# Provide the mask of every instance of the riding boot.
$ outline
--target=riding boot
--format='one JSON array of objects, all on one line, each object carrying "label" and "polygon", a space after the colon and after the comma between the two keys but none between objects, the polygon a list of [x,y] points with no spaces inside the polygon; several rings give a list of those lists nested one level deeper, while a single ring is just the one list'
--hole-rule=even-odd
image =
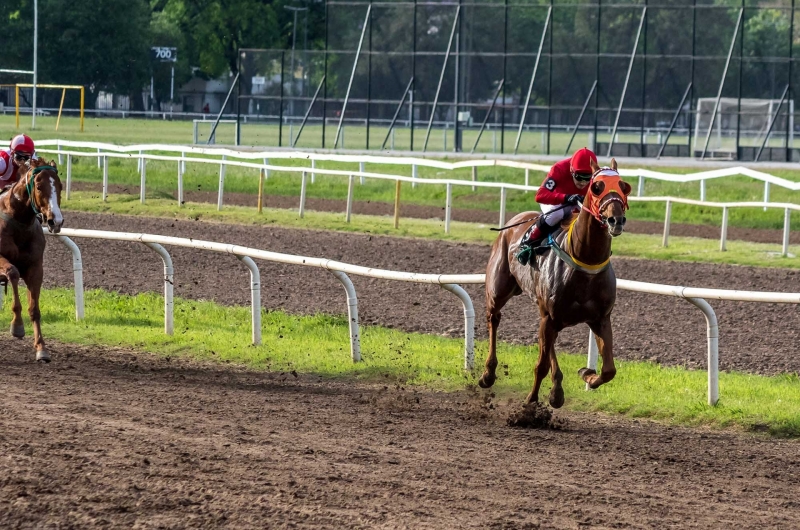
[{"label": "riding boot", "polygon": [[544,215],[541,215],[537,221],[526,233],[520,243],[519,250],[516,257],[520,263],[524,266],[530,262],[534,253],[534,249],[539,246],[546,236],[555,231],[556,227],[552,227],[546,223]]}]

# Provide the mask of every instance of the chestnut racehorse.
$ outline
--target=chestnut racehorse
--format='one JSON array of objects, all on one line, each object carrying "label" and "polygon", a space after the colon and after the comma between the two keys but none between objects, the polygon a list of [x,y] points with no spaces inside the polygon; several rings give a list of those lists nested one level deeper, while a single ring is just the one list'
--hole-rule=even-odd
[{"label": "chestnut racehorse", "polygon": [[13,295],[11,334],[20,339],[26,336],[21,314],[22,307],[18,291],[19,280],[23,279],[28,289],[29,315],[33,326],[36,361],[49,362],[50,356],[42,337],[40,321],[39,299],[43,278],[43,257],[46,243],[39,219],[54,233],[58,233],[63,225],[63,218],[60,207],[62,185],[59,179],[55,162],[33,159],[20,168],[20,178],[12,187],[0,195],[0,278],[12,285]]},{"label": "chestnut racehorse", "polygon": [[560,330],[581,323],[587,323],[596,336],[598,348],[602,355],[603,365],[599,375],[593,369],[583,368],[578,373],[591,388],[596,388],[614,378],[616,371],[613,358],[610,314],[615,303],[616,281],[613,269],[610,264],[611,240],[623,232],[630,185],[619,179],[616,161],[612,159],[610,168],[601,168],[593,161],[594,173],[582,208],[577,218],[567,219],[570,227],[551,239],[557,247],[551,247],[544,256],[533,258],[531,266],[522,266],[515,257],[521,238],[538,217],[538,212],[523,212],[509,221],[509,229],[502,231],[493,245],[486,271],[486,311],[489,333],[489,352],[479,385],[486,389],[495,383],[497,366],[496,347],[497,329],[501,319],[501,310],[512,297],[523,293],[534,300],[539,310],[539,355],[535,370],[534,385],[525,403],[537,402],[541,382],[550,371],[553,386],[548,399],[552,407],[557,409],[563,405],[562,373],[558,366],[554,344]]}]

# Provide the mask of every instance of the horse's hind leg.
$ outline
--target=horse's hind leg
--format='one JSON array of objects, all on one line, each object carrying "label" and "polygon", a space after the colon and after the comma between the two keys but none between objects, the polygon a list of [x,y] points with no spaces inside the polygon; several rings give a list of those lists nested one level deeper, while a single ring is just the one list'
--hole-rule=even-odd
[{"label": "horse's hind leg", "polygon": [[[496,345],[497,331],[502,316],[501,310],[511,298],[520,292],[517,282],[510,272],[507,260],[507,251],[503,245],[499,245],[500,248],[494,247],[487,269],[486,282],[486,314],[489,336],[489,352],[485,364],[485,370],[478,382],[479,386],[483,388],[490,388],[496,382],[496,368],[498,364],[496,353]],[[498,264],[495,260],[502,260]]]},{"label": "horse's hind leg", "polygon": [[11,335],[17,338],[24,338],[25,334],[24,325],[21,314],[22,307],[19,296],[18,287],[20,276],[18,269],[3,257],[0,257],[0,273],[7,278],[12,287],[13,297],[12,309],[13,315],[11,323]]},{"label": "horse's hind leg", "polygon": [[[535,379],[533,389],[526,399],[526,403],[537,402],[540,388],[542,382],[550,370],[551,366],[551,359],[555,354],[551,355],[557,335],[554,323],[548,315],[541,316],[539,332],[539,355],[534,372]],[[556,379],[554,374],[554,388],[556,385]],[[558,385],[560,388],[560,378],[558,378]],[[551,391],[551,405],[553,400]],[[560,369],[557,374],[560,376]],[[558,370],[557,364],[555,369]]]},{"label": "horse's hind leg", "polygon": [[32,267],[26,274],[25,281],[28,288],[29,316],[31,320],[34,333],[34,346],[36,350],[36,360],[41,362],[50,363],[50,354],[46,348],[41,331],[41,315],[39,307],[39,300],[43,276],[43,270],[41,264],[37,267]]},{"label": "horse's hind leg", "polygon": [[613,355],[613,338],[610,317],[606,316],[604,319],[597,323],[590,323],[589,326],[595,335],[599,351],[603,361],[603,366],[599,375],[593,370],[589,368],[581,368],[578,373],[581,378],[593,389],[612,380],[616,374],[616,370]]}]

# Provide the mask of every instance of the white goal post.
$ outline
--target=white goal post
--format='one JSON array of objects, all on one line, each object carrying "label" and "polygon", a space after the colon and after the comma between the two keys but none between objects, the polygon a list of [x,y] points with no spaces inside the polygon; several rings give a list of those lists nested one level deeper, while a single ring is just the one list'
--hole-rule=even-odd
[{"label": "white goal post", "polygon": [[[216,120],[200,119],[193,119],[193,144],[199,144],[199,124],[204,123],[209,124],[209,134]],[[237,120],[227,119],[220,119],[218,124],[237,124]],[[238,127],[234,127],[235,146],[239,144],[238,131]],[[210,140],[211,145],[216,143],[216,130],[215,133]]]},{"label": "white goal post", "polygon": [[[737,114],[741,117],[738,121],[739,135],[750,144],[760,146],[768,132],[770,122],[781,103],[780,99],[741,98],[741,114],[739,115],[739,98],[720,98],[719,105],[712,129],[708,147],[709,151],[735,152],[736,148],[735,138],[737,133]],[[695,127],[694,150],[699,151],[703,150],[717,98],[710,97],[697,99]],[[794,133],[794,100],[788,99],[782,106],[770,133],[771,137],[785,138],[788,124],[788,145],[792,146]]]}]

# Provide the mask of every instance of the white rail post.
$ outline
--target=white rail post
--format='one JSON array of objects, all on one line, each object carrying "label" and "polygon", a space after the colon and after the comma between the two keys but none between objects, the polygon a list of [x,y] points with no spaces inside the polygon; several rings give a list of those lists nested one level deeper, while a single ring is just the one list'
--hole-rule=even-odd
[{"label": "white rail post", "polygon": [[637,192],[637,196],[641,197],[644,196],[644,177],[640,175],[639,178]]},{"label": "white rail post", "polygon": [[67,163],[66,186],[66,199],[69,200],[71,195],[72,173],[72,156],[68,154],[67,157]]},{"label": "white rail post", "polygon": [[354,176],[350,174],[348,181],[348,188],[346,206],[346,222],[350,223],[351,219],[353,200]]},{"label": "white rail post", "polygon": [[[472,180],[473,182],[477,182],[478,178],[478,170],[477,166],[473,166],[472,169]],[[473,192],[477,190],[477,186],[472,186],[472,190]]]},{"label": "white rail post", "polygon": [[686,298],[686,300],[702,310],[706,318],[707,324],[707,334],[708,344],[707,348],[708,364],[708,405],[716,405],[719,399],[719,378],[718,355],[719,333],[718,322],[714,310],[704,299],[698,298]]},{"label": "white rail post", "polygon": [[668,242],[670,229],[671,215],[672,205],[671,201],[667,200],[666,205],[665,217],[663,235],[662,242],[662,246],[666,248],[668,246]]},{"label": "white rail post", "polygon": [[304,218],[306,196],[307,178],[307,173],[302,171],[301,182],[301,190],[299,210],[299,217]]},{"label": "white rail post", "polygon": [[446,197],[445,220],[445,233],[448,234],[450,233],[450,224],[452,212],[452,184],[448,183],[446,186]]},{"label": "white rail post", "polygon": [[[415,163],[412,166],[412,178],[414,179],[418,179],[418,167]],[[415,188],[417,184],[415,181],[412,181],[412,188]]]},{"label": "white rail post", "polygon": [[[271,170],[267,169],[265,171],[265,179],[268,179],[271,173]],[[269,165],[269,160],[268,158],[264,158],[263,160],[264,166]]]},{"label": "white rail post", "polygon": [[226,170],[226,155],[222,155],[219,172],[219,176],[218,197],[217,207],[218,211],[221,211],[223,207],[224,187],[225,176]]},{"label": "white rail post", "polygon": [[[525,168],[525,186],[529,186],[530,184],[530,169]],[[528,190],[525,190],[525,193],[528,193]]]},{"label": "white rail post", "polygon": [[361,362],[359,321],[358,312],[358,303],[355,288],[351,280],[344,272],[332,270],[332,274],[343,284],[347,295],[349,332],[351,351],[351,357],[353,362]]},{"label": "white rail post", "polygon": [[258,267],[250,257],[237,255],[237,258],[247,266],[251,274],[251,310],[252,332],[252,343],[255,345],[261,345],[261,307],[260,284],[260,273]]},{"label": "white rail post", "polygon": [[[770,198],[770,183],[765,181],[764,186],[764,201],[765,203],[769,202]],[[767,211],[768,208],[765,206],[762,211]]]},{"label": "white rail post", "polygon": [[142,164],[144,163],[144,159],[140,156],[144,153],[143,152],[142,150],[138,150],[140,151],[138,152],[139,156],[137,160],[137,170],[141,172],[142,168]]},{"label": "white rail post", "polygon": [[472,301],[467,292],[461,286],[454,284],[439,284],[442,288],[455,294],[462,302],[464,311],[465,333],[464,364],[464,370],[471,371],[474,366],[474,325],[475,315]]},{"label": "white rail post", "polygon": [[140,157],[140,200],[141,204],[145,204],[146,196],[146,159]]},{"label": "white rail post", "polygon": [[315,182],[315,172],[313,171],[316,167],[316,161],[317,160],[313,159],[311,161],[311,170],[312,168],[311,175],[311,183],[314,184]]},{"label": "white rail post", "polygon": [[183,159],[179,162],[180,168],[179,166],[179,171],[181,175],[186,172],[186,162],[185,157],[186,159],[186,154],[183,150],[181,153],[181,158]]},{"label": "white rail post", "polygon": [[154,250],[162,258],[164,266],[164,312],[165,334],[169,335],[173,335],[174,331],[174,303],[173,296],[174,274],[173,263],[169,254],[164,247],[157,243],[145,242],[145,245]]},{"label": "white rail post", "polygon": [[[183,159],[178,164],[177,187],[177,194],[178,206],[182,207],[184,203],[184,182],[183,178],[185,169]],[[185,158],[185,153],[182,153],[182,158]]]},{"label": "white rail post", "polygon": [[700,201],[705,201],[706,199],[706,180],[704,179],[700,181]]},{"label": "white rail post", "polygon": [[500,202],[499,227],[501,228],[505,225],[506,209],[506,203],[507,191],[505,187],[501,187]]},{"label": "white rail post", "polygon": [[720,251],[726,251],[726,244],[728,228],[728,208],[723,206],[723,213],[721,229],[720,244]]},{"label": "white rail post", "polygon": [[[599,354],[596,338],[592,330],[590,328],[589,333],[589,339],[587,361],[587,368],[597,371],[597,366]],[[592,390],[587,382],[585,385],[585,390],[587,391]]]},{"label": "white rail post", "polygon": [[[359,162],[359,172],[363,174],[365,170],[365,163],[363,162]],[[362,175],[360,178],[360,183],[362,186],[365,182],[365,177]]]},{"label": "white rail post", "polygon": [[[72,257],[74,284],[76,320],[79,321],[83,319],[85,315],[83,276],[82,261],[80,249],[69,237],[57,235],[57,239],[71,251]],[[0,291],[0,307],[2,307],[2,291]]]},{"label": "white rail post", "polygon": [[788,256],[788,252],[790,233],[790,220],[791,210],[788,208],[786,208],[784,214],[784,223],[782,251],[782,256]]},{"label": "white rail post", "polygon": [[61,146],[60,141],[57,140],[57,150],[58,154],[57,155],[58,165],[60,166],[62,163],[62,159]]},{"label": "white rail post", "polygon": [[102,197],[102,201],[105,202],[107,201],[108,191],[108,159],[105,155],[103,158],[103,164]]},{"label": "white rail post", "polygon": [[100,168],[102,167],[102,156],[100,156],[101,152],[101,148],[97,148],[98,157],[97,158],[97,167]]}]

